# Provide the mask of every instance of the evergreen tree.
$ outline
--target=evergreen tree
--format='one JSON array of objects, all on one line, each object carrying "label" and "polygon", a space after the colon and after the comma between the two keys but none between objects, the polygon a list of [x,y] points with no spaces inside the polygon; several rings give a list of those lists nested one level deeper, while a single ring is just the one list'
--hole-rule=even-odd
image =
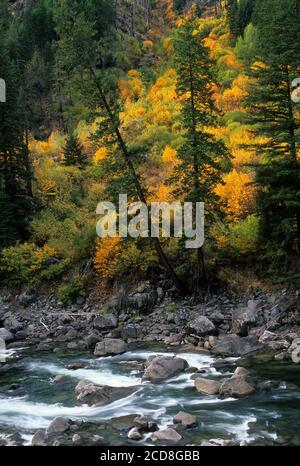
[{"label": "evergreen tree", "polygon": [[[225,153],[223,144],[215,140],[207,130],[207,126],[214,126],[218,115],[212,99],[212,87],[214,83],[212,63],[193,18],[185,21],[178,31],[174,41],[175,53],[175,63],[178,74],[178,93],[184,100],[182,111],[182,127],[185,133],[185,141],[181,146],[178,152],[180,162],[172,180],[175,184],[174,194],[184,197],[185,201],[205,203],[209,218],[219,209],[218,203],[219,199],[214,192],[214,188],[220,180],[220,160]],[[203,254],[203,247],[198,252],[199,276],[203,278],[205,274]]]},{"label": "evergreen tree", "polygon": [[10,61],[6,50],[2,47],[1,53],[0,72],[0,76],[6,81],[6,102],[0,104],[0,218],[0,248],[14,243],[16,240],[25,238],[27,233],[26,229],[28,219],[32,209],[32,201],[29,190],[31,183],[31,171],[29,165],[28,154],[27,149],[23,141],[23,134],[22,115],[20,109],[18,98],[18,82],[14,68]]},{"label": "evergreen tree", "polygon": [[242,36],[247,25],[251,22],[255,6],[256,0],[240,0],[238,7],[238,34]]},{"label": "evergreen tree", "polygon": [[257,49],[258,62],[252,67],[251,76],[254,81],[250,88],[247,103],[249,107],[250,120],[255,126],[257,133],[263,136],[265,140],[264,144],[256,147],[259,158],[259,163],[256,168],[256,180],[259,187],[258,208],[261,215],[261,235],[262,243],[266,248],[267,255],[281,271],[283,266],[288,264],[288,258],[300,253],[300,166],[297,154],[299,147],[299,107],[293,102],[291,85],[294,78],[300,76],[299,55],[300,33],[299,11],[297,7],[298,1],[292,0],[260,0],[255,11],[255,21],[258,32]]},{"label": "evergreen tree", "polygon": [[229,27],[232,39],[234,43],[238,36],[238,4],[237,0],[227,0],[226,8],[227,14],[227,20]]},{"label": "evergreen tree", "polygon": [[[81,78],[81,91],[84,92],[83,87],[83,83],[85,88],[97,102],[96,109],[100,105],[102,109],[101,117],[105,116],[105,122],[108,127],[107,131],[108,137],[112,136],[112,144],[117,144],[119,154],[121,155],[123,164],[126,168],[127,174],[130,179],[130,183],[134,186],[136,197],[143,203],[147,205],[146,195],[134,163],[131,152],[120,127],[118,106],[108,90],[108,88],[114,88],[114,82],[111,81],[111,73],[97,66],[97,60],[99,52],[103,50],[104,37],[100,45],[95,28],[95,24],[89,20],[88,16],[84,13],[74,17],[70,9],[70,0],[57,0],[55,12],[56,28],[60,38],[59,43],[60,52],[58,61],[61,68],[68,71],[68,73],[79,73]],[[187,291],[186,287],[177,275],[164,252],[159,238],[151,238],[151,242],[155,248],[161,264],[173,281],[178,291],[183,294]],[[87,79],[82,81],[83,76]],[[148,210],[150,221],[150,210]]]},{"label": "evergreen tree", "polygon": [[64,164],[67,166],[71,166],[73,165],[78,167],[81,169],[85,168],[89,164],[88,158],[84,151],[83,147],[78,137],[75,133],[71,133],[68,137],[65,144],[63,152],[64,156]]}]

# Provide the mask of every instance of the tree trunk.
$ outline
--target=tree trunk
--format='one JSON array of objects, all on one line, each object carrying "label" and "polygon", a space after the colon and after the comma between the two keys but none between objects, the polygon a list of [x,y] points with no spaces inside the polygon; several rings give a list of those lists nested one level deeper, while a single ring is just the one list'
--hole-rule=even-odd
[{"label": "tree trunk", "polygon": [[[118,143],[126,162],[129,171],[131,175],[140,201],[146,205],[147,207],[149,222],[149,227],[151,224],[151,220],[150,211],[140,182],[137,175],[126,144],[122,136],[119,126],[115,124],[115,119],[108,102],[92,66],[90,66],[90,71],[100,96],[103,105],[107,113],[113,127]],[[155,248],[161,264],[164,268],[172,280],[176,288],[180,294],[185,295],[188,291],[186,286],[177,275],[170,263],[163,250],[160,242],[158,238],[151,238],[152,241]]]}]

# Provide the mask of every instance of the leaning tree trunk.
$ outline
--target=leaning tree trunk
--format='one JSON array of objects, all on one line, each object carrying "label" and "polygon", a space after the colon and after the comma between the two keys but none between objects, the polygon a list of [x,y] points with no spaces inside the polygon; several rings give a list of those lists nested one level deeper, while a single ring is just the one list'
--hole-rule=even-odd
[{"label": "leaning tree trunk", "polygon": [[[149,225],[151,225],[151,219],[150,212],[143,189],[139,180],[133,164],[125,141],[121,133],[119,126],[116,124],[114,116],[103,90],[99,82],[92,66],[90,66],[90,71],[96,86],[102,102],[102,105],[105,109],[112,125],[119,145],[127,165],[129,171],[132,177],[139,200],[147,206],[147,208],[149,219]],[[168,274],[180,294],[186,294],[188,290],[186,286],[177,275],[164,252],[159,239],[157,238],[150,238],[153,244],[161,264]]]}]

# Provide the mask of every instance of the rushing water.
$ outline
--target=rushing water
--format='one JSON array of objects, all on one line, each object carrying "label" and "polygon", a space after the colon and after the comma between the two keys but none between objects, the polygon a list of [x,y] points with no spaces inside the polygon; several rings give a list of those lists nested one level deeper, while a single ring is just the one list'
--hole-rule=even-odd
[{"label": "rushing water", "polygon": [[[144,361],[152,354],[171,354],[163,351],[152,351],[138,348],[123,355],[104,358],[96,358],[89,354],[79,354],[34,353],[24,350],[7,356],[14,359],[9,369],[0,373],[0,435],[16,432],[20,432],[28,443],[36,429],[47,427],[53,418],[60,416],[102,423],[121,416],[131,414],[143,414],[156,421],[160,427],[171,425],[173,416],[181,409],[197,416],[199,421],[199,426],[184,433],[184,443],[200,444],[203,440],[216,438],[253,441],[257,444],[300,444],[300,366],[285,363],[248,361],[252,376],[258,381],[269,379],[282,382],[278,388],[266,393],[259,393],[244,399],[230,399],[222,400],[215,396],[203,396],[196,391],[190,374],[182,374],[160,384],[141,381],[141,372],[119,363],[123,361]],[[98,407],[77,406],[74,395],[74,386],[83,378],[98,384],[120,387],[132,387],[132,393],[105,406]],[[212,366],[214,359],[210,354],[186,352],[182,351],[179,355],[187,360],[191,366],[206,370],[204,375],[217,380],[233,374],[234,366],[219,371]],[[53,383],[52,378],[59,373],[73,378],[70,383],[60,384]],[[73,371],[66,369],[66,365],[78,361],[86,363],[87,367]],[[12,391],[7,389],[11,384],[16,384]]]}]

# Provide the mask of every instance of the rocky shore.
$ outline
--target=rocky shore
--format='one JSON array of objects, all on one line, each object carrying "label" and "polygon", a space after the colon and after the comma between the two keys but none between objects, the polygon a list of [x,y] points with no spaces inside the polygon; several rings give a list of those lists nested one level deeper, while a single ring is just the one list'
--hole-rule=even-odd
[{"label": "rocky shore", "polygon": [[204,303],[197,304],[193,299],[174,299],[174,290],[165,290],[153,287],[148,283],[141,283],[134,291],[127,295],[118,295],[101,305],[94,299],[79,300],[78,303],[65,308],[52,296],[36,296],[26,292],[14,297],[12,295],[0,296],[0,336],[6,343],[8,349],[31,345],[39,351],[55,351],[61,344],[70,349],[88,348],[98,356],[118,354],[125,352],[129,343],[140,341],[149,342],[161,342],[172,347],[189,344],[198,349],[205,349],[221,356],[241,356],[266,347],[274,352],[274,358],[280,360],[291,359],[293,353],[298,344],[297,340],[300,336],[300,297],[296,291],[279,290],[266,294],[260,293],[248,300],[225,295],[213,296]]},{"label": "rocky shore", "polygon": [[[276,387],[275,381],[267,380],[257,384],[252,378],[242,359],[254,354],[267,353],[270,360],[298,362],[298,352],[300,345],[300,299],[297,292],[283,290],[267,293],[257,293],[247,300],[226,295],[212,296],[204,303],[198,303],[193,299],[176,299],[174,290],[154,287],[149,283],[142,283],[128,295],[116,296],[100,306],[93,297],[65,308],[52,296],[39,296],[25,292],[17,296],[2,295],[0,299],[0,335],[8,350],[29,347],[36,352],[59,353],[62,349],[87,351],[99,357],[125,354],[133,344],[159,342],[171,349],[187,348],[191,351],[214,355],[214,368],[233,367],[233,374],[220,379],[210,378],[203,370],[192,366],[181,356],[152,355],[145,361],[120,360],[120,364],[138,372],[142,382],[160,384],[179,374],[188,374],[193,383],[195,391],[204,396],[216,396],[221,399],[249,397],[256,393],[269,391]],[[117,417],[110,422],[99,423],[62,417],[56,417],[47,428],[36,431],[31,441],[31,445],[78,445],[82,444],[99,445],[107,444],[112,431],[120,431],[120,445],[125,439],[135,442],[148,440],[159,444],[180,443],[184,438],[184,430],[196,428],[200,420],[195,416],[182,410],[173,417],[173,425],[159,427],[154,419],[145,417],[138,412],[134,415]],[[106,405],[133,393],[135,387],[111,387],[83,379],[76,382],[67,376],[58,374],[51,379],[54,384],[73,384],[76,404],[94,407]],[[5,445],[23,444],[22,438],[15,434],[2,438],[1,443]],[[203,445],[216,446],[234,444],[244,444],[221,439],[208,439]],[[75,371],[85,366],[79,361],[69,365],[66,369]],[[1,361],[0,372],[4,373],[13,362]],[[229,358],[237,358],[241,365],[230,363]]]}]

